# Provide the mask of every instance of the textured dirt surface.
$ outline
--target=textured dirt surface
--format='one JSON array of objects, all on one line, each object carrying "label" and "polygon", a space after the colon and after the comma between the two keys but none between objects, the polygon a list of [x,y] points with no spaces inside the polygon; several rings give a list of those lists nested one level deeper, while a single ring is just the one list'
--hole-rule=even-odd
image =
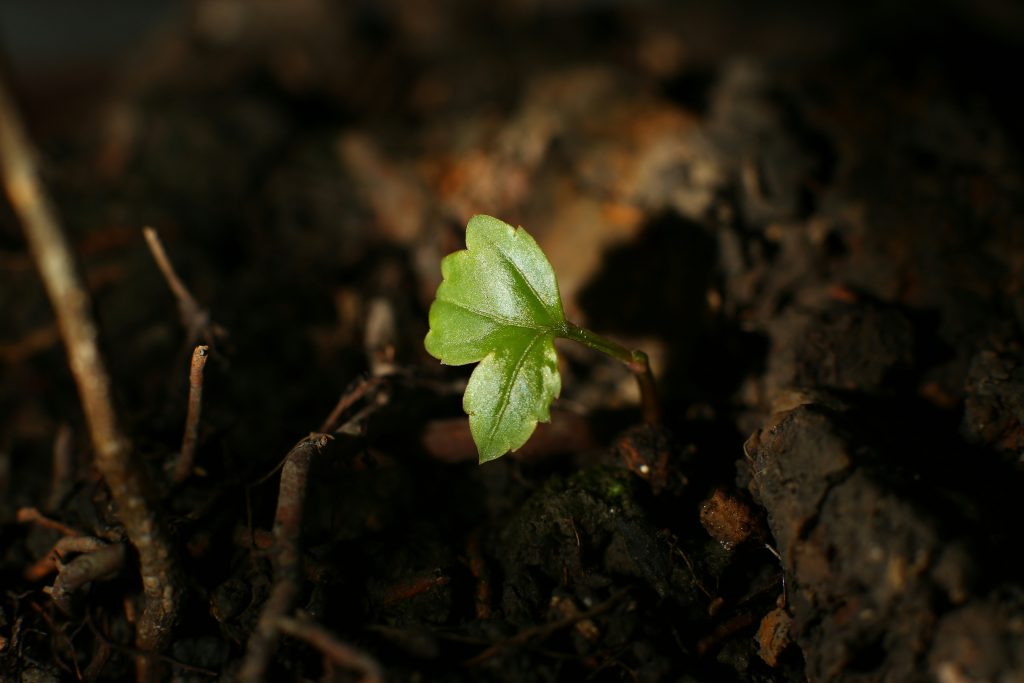
[{"label": "textured dirt surface", "polygon": [[[387,681],[648,681],[1017,683],[1024,680],[1024,597],[1019,496],[1024,484],[1024,112],[1003,69],[1024,44],[1024,18],[1014,3],[868,4],[855,13],[786,3],[771,10],[745,3],[490,3],[396,1],[378,4],[204,2],[112,70],[104,88],[59,107],[60,87],[14,72],[54,196],[94,297],[119,402],[139,459],[162,484],[158,506],[186,572],[185,603],[163,665],[173,681],[233,680],[274,583],[270,550],[281,461],[297,439],[319,428],[340,396],[369,376],[376,384],[341,416],[346,426],[313,460],[300,544],[302,569],[295,612],[377,663]],[[136,554],[53,600],[55,546],[63,563],[118,558],[125,539],[92,462],[83,420],[53,318],[13,214],[0,204],[0,679],[14,681],[130,680],[139,589]],[[521,452],[478,467],[460,404],[467,368],[441,368],[421,347],[442,256],[462,245],[462,230],[473,213],[488,213],[531,230],[554,264],[569,317],[652,355],[663,403],[664,425],[640,428],[637,392],[628,371],[583,349],[562,345],[563,393],[546,425]],[[181,484],[169,478],[185,419],[192,337],[141,235],[145,224],[157,227],[178,273],[228,337],[215,340],[207,366],[195,472]],[[284,637],[264,680],[359,680],[300,638]],[[38,522],[29,506],[63,526]]]}]

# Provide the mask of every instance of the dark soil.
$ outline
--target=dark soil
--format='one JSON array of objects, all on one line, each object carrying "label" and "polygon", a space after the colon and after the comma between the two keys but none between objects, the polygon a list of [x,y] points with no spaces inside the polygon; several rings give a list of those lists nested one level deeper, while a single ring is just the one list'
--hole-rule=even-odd
[{"label": "dark soil", "polygon": [[[296,440],[318,429],[340,396],[366,376],[382,382],[344,415],[349,425],[314,459],[301,542],[304,572],[297,609],[379,663],[387,681],[1024,682],[1024,572],[1020,499],[1024,484],[1024,109],[1013,69],[1024,46],[1024,13],[1012,2],[866,3],[857,12],[754,3],[442,2],[335,3],[203,3],[116,69],[102,88],[61,108],[58,89],[14,73],[60,213],[94,297],[118,399],[138,457],[162,484],[159,505],[186,571],[185,601],[166,656],[174,681],[232,680],[274,581],[266,542],[278,497],[277,467]],[[37,568],[62,533],[17,517],[29,506],[86,536],[120,540],[116,514],[95,470],[78,398],[47,300],[13,214],[2,204],[0,225],[0,681],[131,680],[133,630],[140,592],[136,560],[72,593],[62,608],[45,592],[55,573]],[[640,428],[637,395],[628,371],[583,349],[562,346],[563,390],[552,416],[522,451],[478,467],[460,402],[468,368],[443,368],[421,348],[442,255],[461,247],[463,226],[477,212],[527,227],[555,265],[569,317],[651,354],[663,402],[664,425]],[[193,344],[141,235],[155,225],[180,276],[228,336],[214,341],[208,364],[195,474],[173,486],[167,470],[181,445]],[[357,680],[308,644],[285,637],[265,680]],[[71,455],[70,471],[54,475],[56,454]]]}]

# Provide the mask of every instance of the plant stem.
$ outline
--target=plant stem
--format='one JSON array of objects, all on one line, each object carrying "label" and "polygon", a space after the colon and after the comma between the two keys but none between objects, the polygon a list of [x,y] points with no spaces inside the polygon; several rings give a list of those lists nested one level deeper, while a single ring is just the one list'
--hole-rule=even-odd
[{"label": "plant stem", "polygon": [[654,425],[660,423],[660,406],[657,396],[656,387],[647,354],[642,351],[629,349],[615,342],[567,321],[561,335],[607,355],[620,361],[633,373],[636,378],[640,392],[644,419],[647,424]]}]

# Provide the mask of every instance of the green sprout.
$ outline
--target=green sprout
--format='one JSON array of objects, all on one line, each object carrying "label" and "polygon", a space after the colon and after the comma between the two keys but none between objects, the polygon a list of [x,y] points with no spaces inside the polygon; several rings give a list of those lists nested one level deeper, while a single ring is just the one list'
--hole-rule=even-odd
[{"label": "green sprout", "polygon": [[536,241],[525,231],[490,216],[476,215],[469,221],[466,233],[466,249],[450,254],[441,262],[442,280],[429,313],[430,329],[424,341],[426,350],[444,364],[459,365],[479,362],[466,387],[463,404],[481,463],[493,460],[524,445],[540,421],[550,422],[550,405],[560,392],[561,384],[554,338],[572,339],[621,361],[638,377],[646,422],[658,421],[658,408],[647,355],[640,351],[632,351],[566,320],[554,271]]}]

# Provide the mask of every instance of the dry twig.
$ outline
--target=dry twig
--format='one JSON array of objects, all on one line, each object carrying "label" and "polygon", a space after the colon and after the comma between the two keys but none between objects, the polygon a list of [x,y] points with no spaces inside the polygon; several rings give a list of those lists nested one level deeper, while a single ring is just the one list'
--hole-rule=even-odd
[{"label": "dry twig", "polygon": [[156,230],[151,227],[145,227],[143,231],[147,244],[159,268],[177,301],[182,324],[186,328],[190,345],[201,338],[208,346],[226,336],[226,329],[212,321],[209,312],[201,307],[178,276],[173,267]]},{"label": "dry twig", "polygon": [[343,394],[329,416],[324,421],[319,431],[326,434],[333,433],[338,429],[341,416],[356,403],[370,392],[385,382],[384,378],[375,376],[361,379]]},{"label": "dry twig", "polygon": [[[321,450],[332,437],[328,432],[315,432],[298,442],[286,456],[282,469],[274,527],[273,548],[275,583],[248,643],[247,650],[238,678],[241,683],[258,683],[263,680],[280,635],[280,621],[288,616],[299,590],[299,582],[302,572],[302,557],[299,541],[302,519],[302,509],[308,481],[308,474],[312,456]],[[380,377],[360,381],[343,396],[324,424],[325,427],[335,427],[344,413],[383,382]],[[374,400],[356,415],[334,430],[336,433],[349,431],[371,412],[380,408],[384,401],[384,395],[376,395]]]},{"label": "dry twig", "polygon": [[[69,243],[58,224],[54,209],[39,180],[35,159],[20,119],[4,83],[0,80],[0,175],[10,203],[21,223],[33,256],[54,309],[84,410],[94,451],[95,464],[109,488],[121,522],[139,554],[145,603],[137,628],[137,645],[144,652],[158,651],[166,645],[179,608],[180,581],[175,552],[151,502],[150,485],[144,470],[132,456],[131,445],[122,430],[113,403],[111,382],[98,347],[98,330],[91,313],[91,300],[74,261]],[[137,661],[139,678],[150,678],[154,673],[146,657],[140,657]]]},{"label": "dry twig", "polygon": [[183,481],[191,474],[198,435],[198,430],[202,401],[204,372],[209,346],[201,345],[195,348],[192,357],[189,378],[189,392],[186,422],[181,451],[175,464],[172,476],[173,481],[179,483]]},{"label": "dry twig", "polygon": [[389,403],[390,399],[390,394],[385,391],[378,391],[373,393],[372,400],[334,430],[333,434],[342,434],[350,436],[360,436],[365,432],[367,418]]},{"label": "dry twig", "polygon": [[45,516],[36,507],[22,507],[17,510],[16,515],[16,519],[19,523],[28,524],[35,524],[41,527],[57,531],[65,536],[80,536],[81,532],[62,523]]},{"label": "dry twig", "polygon": [[274,565],[275,583],[248,643],[247,650],[238,678],[241,683],[260,683],[263,679],[268,665],[275,651],[279,637],[279,623],[291,610],[300,588],[301,556],[299,545],[303,506],[312,456],[323,448],[331,437],[322,433],[313,433],[299,441],[289,452],[282,470],[274,528]]},{"label": "dry twig", "polygon": [[384,679],[379,664],[369,655],[341,641],[307,616],[300,614],[298,618],[281,618],[278,622],[279,629],[286,634],[304,641],[321,651],[329,662],[344,669],[357,672],[361,675],[360,683],[382,683]]},{"label": "dry twig", "polygon": [[[370,392],[373,400],[335,428],[330,430],[322,429],[316,433],[326,434],[333,438],[332,434],[342,434],[352,436],[358,436],[363,428],[365,419],[386,404],[391,399],[387,393],[372,391],[383,383],[382,379],[372,378],[366,380],[362,380],[342,396],[329,417],[323,422],[323,427],[331,427],[338,423],[342,414],[349,409],[362,398]],[[257,486],[263,484],[276,474],[287,462],[287,455],[271,470],[250,485]]]}]

